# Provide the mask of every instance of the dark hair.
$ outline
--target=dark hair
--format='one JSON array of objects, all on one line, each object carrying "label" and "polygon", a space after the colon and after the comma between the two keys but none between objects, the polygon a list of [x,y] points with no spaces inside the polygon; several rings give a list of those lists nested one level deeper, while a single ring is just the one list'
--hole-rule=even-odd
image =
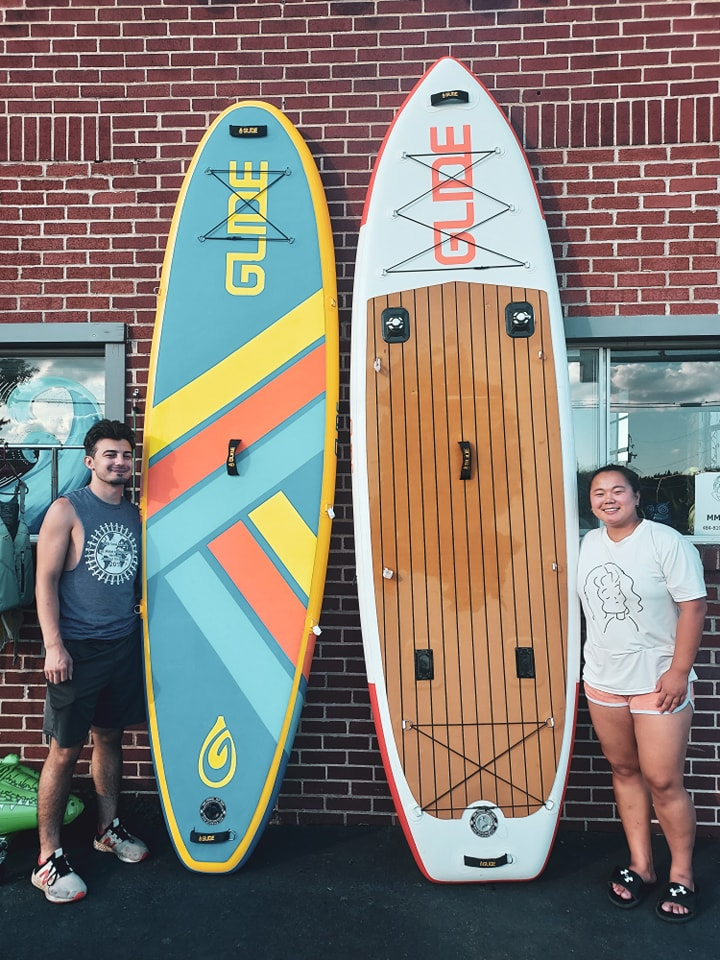
[{"label": "dark hair", "polygon": [[591,475],[588,482],[589,489],[595,478],[600,474],[608,472],[615,472],[619,473],[626,479],[634,493],[640,493],[640,477],[634,470],[622,465],[608,464],[595,470]]},{"label": "dark hair", "polygon": [[[590,491],[595,478],[602,473],[612,472],[616,472],[622,475],[629,484],[634,493],[640,494],[640,477],[634,470],[622,465],[608,464],[595,470],[591,475],[588,482],[588,491]],[[644,515],[638,502],[636,509],[638,518],[643,519]]]},{"label": "dark hair", "polygon": [[87,456],[93,456],[96,447],[100,440],[106,439],[115,440],[125,440],[130,444],[131,450],[135,449],[136,443],[135,436],[132,430],[119,420],[100,419],[88,431],[84,440],[85,452]]}]

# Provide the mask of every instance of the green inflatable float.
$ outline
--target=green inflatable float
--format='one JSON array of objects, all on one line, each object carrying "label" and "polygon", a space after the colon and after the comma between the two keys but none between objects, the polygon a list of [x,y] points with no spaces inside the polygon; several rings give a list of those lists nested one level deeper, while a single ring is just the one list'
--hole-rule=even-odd
[{"label": "green inflatable float", "polygon": [[[37,794],[39,773],[21,764],[17,755],[9,754],[0,760],[0,867],[7,856],[10,835],[19,832],[37,827]],[[83,801],[71,794],[67,802],[63,823],[67,825],[77,818],[84,808]]]}]

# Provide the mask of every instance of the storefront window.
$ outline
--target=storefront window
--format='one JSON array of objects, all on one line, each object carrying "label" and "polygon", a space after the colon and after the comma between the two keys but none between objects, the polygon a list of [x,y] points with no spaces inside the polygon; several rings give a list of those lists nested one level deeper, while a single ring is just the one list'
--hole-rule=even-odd
[{"label": "storefront window", "polygon": [[697,541],[720,541],[720,360],[717,350],[627,348],[605,347],[568,348],[580,501],[581,533],[596,525],[588,505],[587,484],[590,473],[603,463],[623,463],[637,472],[642,480],[641,502],[646,517],[669,525]]},{"label": "storefront window", "polygon": [[[45,342],[7,343],[0,352],[0,501],[11,499],[20,480],[25,486],[25,517],[32,534],[37,532],[43,517],[53,499],[88,482],[89,474],[83,463],[83,439],[90,425],[105,416],[122,418],[124,386],[124,326],[118,323],[95,328],[89,324],[47,325],[13,324],[0,330],[4,334],[10,327],[24,336],[32,333],[32,340]],[[113,399],[108,405],[108,393]]]}]

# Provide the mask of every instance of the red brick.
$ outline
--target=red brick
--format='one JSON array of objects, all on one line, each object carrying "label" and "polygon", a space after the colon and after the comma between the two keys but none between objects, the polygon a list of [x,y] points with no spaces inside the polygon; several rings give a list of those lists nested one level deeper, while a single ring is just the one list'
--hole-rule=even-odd
[{"label": "red brick", "polygon": [[[0,302],[7,319],[54,322],[127,320],[133,349],[128,358],[128,386],[145,390],[159,267],[183,171],[210,118],[237,98],[258,96],[285,103],[318,160],[328,195],[336,238],[343,346],[343,405],[347,405],[349,310],[358,224],[374,156],[394,111],[430,62],[449,50],[469,63],[490,87],[529,151],[545,206],[568,315],[589,315],[718,313],[717,222],[720,123],[714,7],[710,3],[520,4],[499,13],[435,0],[412,12],[402,0],[382,4],[298,2],[209,6],[181,2],[136,8],[98,1],[98,6],[37,6],[37,13],[0,26],[4,75],[10,80],[0,110],[0,185],[4,276],[18,288]],[[335,530],[323,614],[325,633],[319,642],[302,722],[278,808],[283,822],[395,822],[371,721],[355,595],[347,432],[340,446]],[[701,684],[690,769],[702,826],[717,829],[718,770],[710,761],[717,747],[717,711],[710,708],[720,684],[710,652],[720,648],[720,615],[709,616],[702,668],[716,677]],[[617,825],[609,774],[582,710],[564,816],[568,822]],[[23,679],[9,669],[7,650],[0,657],[7,696],[0,719],[2,734],[38,764],[46,754],[40,738],[41,656],[25,655]],[[154,789],[147,734],[130,734],[125,773],[135,791]],[[25,644],[38,641],[37,623],[24,627]],[[88,778],[88,750],[77,771]]]}]

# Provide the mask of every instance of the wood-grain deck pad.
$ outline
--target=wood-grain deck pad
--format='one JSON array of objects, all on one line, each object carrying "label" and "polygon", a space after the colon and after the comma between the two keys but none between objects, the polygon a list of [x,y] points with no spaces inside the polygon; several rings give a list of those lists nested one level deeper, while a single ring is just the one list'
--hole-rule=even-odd
[{"label": "wood-grain deck pad", "polygon": [[[556,775],[566,709],[565,642],[567,622],[567,576],[561,438],[547,300],[543,291],[471,283],[449,283],[376,298],[368,303],[367,424],[368,471],[374,582],[384,668],[393,730],[407,780],[421,808],[439,818],[458,817],[469,804],[483,799],[500,807],[506,816],[527,816],[544,803]],[[506,305],[529,302],[535,317],[533,335],[513,337],[506,330]],[[383,340],[383,310],[400,307],[408,311],[410,336],[403,343]]]}]

